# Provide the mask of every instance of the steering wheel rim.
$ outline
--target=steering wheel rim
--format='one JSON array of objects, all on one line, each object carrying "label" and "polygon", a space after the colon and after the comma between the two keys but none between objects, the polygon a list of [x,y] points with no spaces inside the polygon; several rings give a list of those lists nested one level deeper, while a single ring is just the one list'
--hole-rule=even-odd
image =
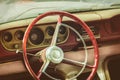
[{"label": "steering wheel rim", "polygon": [[[61,11],[54,11],[52,12],[47,12],[43,14],[40,15],[34,19],[32,23],[30,23],[26,30],[26,31],[23,38],[23,47],[22,45],[23,51],[23,57],[26,67],[30,73],[33,77],[34,78],[37,80],[40,80],[38,76],[36,76],[36,75],[32,69],[30,65],[27,57],[26,50],[27,50],[26,47],[27,40],[29,35],[28,35],[30,32],[32,28],[38,21],[47,16],[58,15],[61,17],[62,17],[64,16],[70,18],[79,24],[85,29],[89,36],[91,40],[94,47],[94,65],[92,69],[92,71],[88,78],[86,79],[88,80],[92,80],[92,79],[96,72],[98,65],[98,60],[99,62],[98,56],[99,58],[98,52],[98,48],[96,40],[92,32],[88,26],[81,20],[75,16],[69,13]],[[62,19],[63,18],[60,18],[58,21],[58,23],[61,23]],[[54,45],[54,42],[53,43]]]}]

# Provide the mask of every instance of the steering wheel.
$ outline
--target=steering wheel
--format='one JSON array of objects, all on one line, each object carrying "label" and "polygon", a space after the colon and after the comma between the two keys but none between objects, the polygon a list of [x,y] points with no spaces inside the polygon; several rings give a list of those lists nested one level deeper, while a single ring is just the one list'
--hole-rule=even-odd
[{"label": "steering wheel", "polygon": [[[69,79],[71,80],[75,79],[77,77],[82,73],[86,66],[90,68],[91,70],[92,68],[92,70],[88,78],[86,79],[88,80],[92,80],[96,72],[98,65],[99,58],[97,57],[99,57],[98,52],[99,54],[97,43],[95,38],[92,32],[85,22],[84,22],[75,16],[67,12],[59,11],[54,11],[52,12],[47,12],[43,14],[42,14],[37,17],[31,22],[27,28],[23,38],[23,46],[22,44],[23,52],[23,57],[26,67],[31,75],[32,75],[33,78],[37,80],[40,80],[40,78],[42,74],[43,73],[47,75],[49,77],[53,79],[57,80],[57,79],[51,76],[45,72],[45,71],[50,63],[51,62],[55,64],[59,64],[63,62],[68,64],[75,65],[79,63],[81,66],[82,64],[82,68],[79,73],[75,76]],[[54,16],[57,15],[59,16],[58,19],[54,34],[53,35],[52,40],[50,46],[36,53],[35,55],[40,57],[39,60],[41,60],[42,58],[43,64],[40,69],[41,70],[38,70],[37,74],[34,72],[30,65],[27,54],[26,47],[28,38],[31,30],[36,23],[42,19],[48,16]],[[61,25],[65,26],[69,28],[75,32],[82,41],[83,45],[84,45],[85,53],[85,58],[84,62],[80,62],[68,59],[67,60],[64,56],[64,53],[62,49],[60,47],[56,46],[57,40],[57,38],[59,31]],[[88,34],[92,43],[94,47],[94,65],[90,66],[87,65],[87,58],[88,58],[87,54],[87,50],[85,42],[80,34],[75,29],[70,26],[66,24],[63,24],[62,21],[63,17],[67,17],[74,21],[83,27]]]}]

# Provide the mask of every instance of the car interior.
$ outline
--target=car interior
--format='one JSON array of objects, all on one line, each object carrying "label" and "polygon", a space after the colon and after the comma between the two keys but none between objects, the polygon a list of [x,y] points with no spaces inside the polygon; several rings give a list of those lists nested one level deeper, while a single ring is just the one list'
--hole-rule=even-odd
[{"label": "car interior", "polygon": [[[26,10],[28,13],[24,11],[26,9],[22,9],[22,7],[27,8],[33,7],[31,4],[31,0],[20,0],[20,2],[13,1],[16,6],[21,8],[17,8],[13,6],[12,2],[7,2],[9,4],[8,9],[10,7],[11,10],[7,10],[6,13],[2,14],[5,8],[1,8],[1,14],[6,16],[0,16],[0,74],[0,80],[119,80],[120,78],[119,73],[120,75],[120,48],[120,11],[119,2],[115,7],[111,8],[98,9],[98,8],[83,11],[79,11],[76,7],[72,7],[71,3],[66,5],[73,9],[73,11],[68,10],[70,9],[65,8],[65,10],[54,8],[56,9],[47,9],[42,5],[41,11],[38,15],[39,9],[34,10],[30,9]],[[0,4],[2,7],[6,2],[2,1]],[[25,3],[30,3],[30,6],[24,6]],[[48,5],[49,3],[41,2],[39,3]],[[29,13],[33,15],[37,13],[37,15],[31,17]],[[37,5],[40,1],[36,1],[35,5]],[[64,0],[61,2],[56,3],[63,4]],[[17,17],[11,17],[15,15],[20,15]],[[72,3],[76,5],[79,4]],[[57,4],[52,6],[57,6]],[[23,12],[19,14],[22,10]],[[88,0],[81,0],[86,1]],[[46,11],[42,10],[45,9]],[[96,1],[92,0],[90,1]]]}]

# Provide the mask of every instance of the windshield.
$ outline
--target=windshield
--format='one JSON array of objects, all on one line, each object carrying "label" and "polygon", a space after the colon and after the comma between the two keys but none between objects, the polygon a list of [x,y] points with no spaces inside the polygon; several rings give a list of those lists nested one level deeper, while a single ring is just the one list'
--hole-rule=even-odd
[{"label": "windshield", "polygon": [[70,12],[87,11],[96,10],[105,9],[116,8],[120,8],[120,0],[0,0],[0,23],[2,23],[18,20],[22,19],[31,18],[35,17],[42,13],[49,11],[66,11]]}]

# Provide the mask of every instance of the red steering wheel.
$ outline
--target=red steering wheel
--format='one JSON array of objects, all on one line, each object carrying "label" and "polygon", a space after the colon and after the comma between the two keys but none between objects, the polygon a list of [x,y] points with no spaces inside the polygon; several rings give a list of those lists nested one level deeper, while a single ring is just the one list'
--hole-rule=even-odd
[{"label": "red steering wheel", "polygon": [[[86,79],[88,80],[92,80],[96,72],[98,66],[98,62],[99,58],[97,57],[99,57],[98,52],[99,54],[97,43],[95,38],[92,32],[89,27],[84,23],[86,22],[84,22],[75,16],[67,12],[59,11],[54,11],[52,12],[48,12],[40,15],[33,20],[33,22],[31,22],[27,28],[23,38],[23,47],[22,45],[23,51],[23,56],[26,67],[30,73],[33,77],[34,79],[39,80],[40,80],[41,74],[44,73],[50,62],[52,62],[56,64],[57,64],[61,63],[64,59],[64,55],[63,50],[59,47],[56,46],[56,42],[60,26],[63,25],[62,22],[63,17],[67,17],[71,19],[76,22],[83,27],[88,34],[94,47],[94,64],[93,66],[89,66],[89,68],[93,69],[92,70],[88,78]],[[44,50],[40,51],[34,55],[41,56],[43,63],[42,67],[40,69],[37,74],[33,71],[29,63],[28,57],[27,55],[26,46],[29,35],[31,30],[36,23],[42,19],[48,16],[55,16],[53,15],[57,15],[59,16],[56,27],[55,31],[53,35],[52,41],[49,47],[45,48]],[[74,64],[74,61],[69,60],[65,60],[66,62],[67,63]],[[86,65],[87,67],[87,65],[86,61],[84,67],[84,69]],[[71,26],[66,25],[66,26],[71,27]],[[73,29],[72,27],[71,29]]]}]

